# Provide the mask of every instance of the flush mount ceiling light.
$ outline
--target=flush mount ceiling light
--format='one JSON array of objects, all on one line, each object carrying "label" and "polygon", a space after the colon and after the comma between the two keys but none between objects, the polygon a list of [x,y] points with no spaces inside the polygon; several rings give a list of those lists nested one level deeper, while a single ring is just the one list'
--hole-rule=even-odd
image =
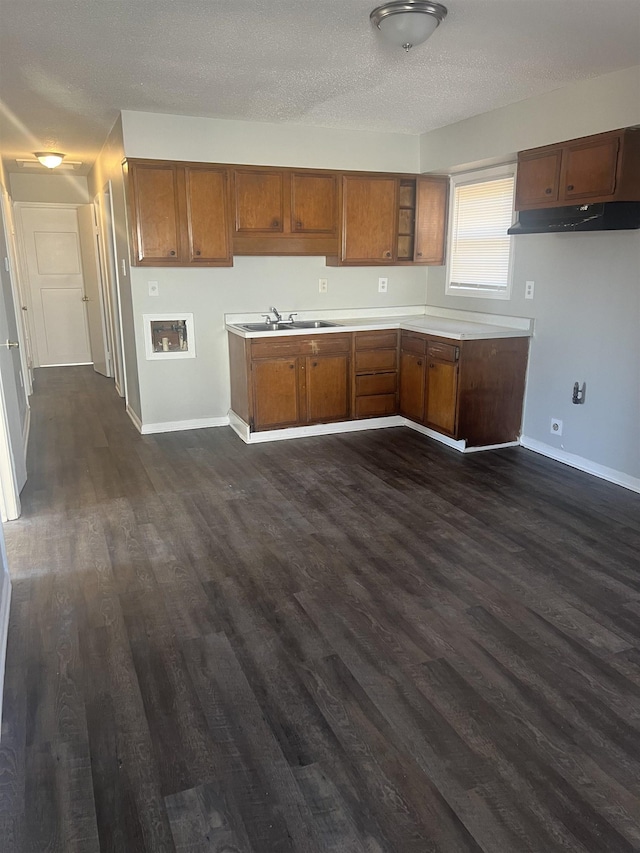
[{"label": "flush mount ceiling light", "polygon": [[370,15],[371,22],[380,30],[383,37],[392,44],[403,47],[407,52],[413,46],[425,42],[447,15],[446,7],[438,3],[426,2],[422,0],[395,0],[375,8]]},{"label": "flush mount ceiling light", "polygon": [[55,152],[34,152],[35,156],[40,163],[50,169],[55,168],[61,164],[66,154]]}]

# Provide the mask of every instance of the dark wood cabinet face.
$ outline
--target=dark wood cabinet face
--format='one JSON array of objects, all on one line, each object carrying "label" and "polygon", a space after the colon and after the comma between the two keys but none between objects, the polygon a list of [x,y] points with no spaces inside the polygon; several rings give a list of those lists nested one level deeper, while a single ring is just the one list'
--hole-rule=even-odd
[{"label": "dark wood cabinet face", "polygon": [[516,210],[536,209],[613,201],[640,202],[640,130],[627,128],[560,143],[542,148],[519,152],[516,186]]},{"label": "dark wood cabinet face", "polygon": [[397,207],[397,180],[391,177],[365,177],[343,176],[343,228],[342,261],[353,263],[392,263],[395,259],[395,254]]},{"label": "dark wood cabinet face", "polygon": [[430,427],[453,436],[456,431],[457,391],[458,387],[458,366],[456,362],[434,360],[427,352],[426,392],[426,402],[425,423]]},{"label": "dark wood cabinet face", "polygon": [[561,191],[568,204],[593,197],[613,195],[616,188],[616,173],[620,140],[616,137],[600,141],[568,146],[564,151]]},{"label": "dark wood cabinet face", "polygon": [[242,234],[254,232],[282,232],[284,227],[283,173],[278,170],[247,170],[235,169],[234,174],[235,225],[235,233]]},{"label": "dark wood cabinet face", "polygon": [[297,425],[301,419],[298,358],[293,357],[254,361],[252,367],[252,376],[254,395],[254,425],[256,429],[265,429]]},{"label": "dark wood cabinet face", "polygon": [[561,157],[562,153],[561,148],[547,153],[524,156],[519,160],[518,165],[515,209],[535,205],[541,205],[557,201],[559,196]]},{"label": "dark wood cabinet face", "polygon": [[317,356],[304,356],[304,366],[306,390],[306,419],[308,423],[320,423],[341,420],[346,420],[350,417],[349,394],[349,355]]},{"label": "dark wood cabinet face", "polygon": [[400,413],[411,420],[422,423],[424,419],[425,399],[425,356],[402,350],[400,357],[400,377],[399,381],[400,391]]},{"label": "dark wood cabinet face", "polygon": [[442,265],[445,261],[448,191],[448,182],[440,180],[433,180],[425,178],[418,178],[416,182],[416,199],[415,246],[413,257],[415,263],[434,265]]},{"label": "dark wood cabinet face", "polygon": [[231,253],[227,197],[227,178],[226,171],[221,169],[205,169],[185,167],[185,178],[188,236],[188,262],[195,263],[212,264],[218,262],[231,262]]},{"label": "dark wood cabinet face", "polygon": [[135,226],[137,251],[136,258],[139,263],[179,264],[180,260],[180,240],[177,179],[177,171],[175,165],[154,165],[132,164],[129,173],[133,188]]},{"label": "dark wood cabinet face", "polygon": [[332,174],[322,175],[294,172],[290,174],[291,186],[291,233],[312,233],[333,234],[337,233],[337,181],[336,176]]}]

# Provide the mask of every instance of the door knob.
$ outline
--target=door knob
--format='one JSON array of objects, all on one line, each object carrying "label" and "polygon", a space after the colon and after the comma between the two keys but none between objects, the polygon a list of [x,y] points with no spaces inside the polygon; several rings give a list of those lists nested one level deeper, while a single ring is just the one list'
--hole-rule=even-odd
[{"label": "door knob", "polygon": [[90,301],[88,296],[84,295],[82,298],[82,301],[85,302],[86,302]]},{"label": "door knob", "polygon": [[12,348],[19,348],[19,342],[17,341],[11,341],[7,339],[5,343],[3,344],[2,345],[9,349]]}]

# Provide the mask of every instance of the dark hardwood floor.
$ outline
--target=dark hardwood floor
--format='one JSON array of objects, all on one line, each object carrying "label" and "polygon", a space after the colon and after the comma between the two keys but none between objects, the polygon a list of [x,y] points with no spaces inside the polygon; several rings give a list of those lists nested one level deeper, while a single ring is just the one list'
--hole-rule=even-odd
[{"label": "dark hardwood floor", "polygon": [[317,851],[333,853],[559,853],[640,851],[640,497],[519,448],[463,456],[404,428],[246,446],[227,428],[140,437],[130,423],[111,383],[87,368],[38,370],[23,518],[5,527],[13,585],[0,760],[0,848],[3,853],[144,853],[275,853]]}]

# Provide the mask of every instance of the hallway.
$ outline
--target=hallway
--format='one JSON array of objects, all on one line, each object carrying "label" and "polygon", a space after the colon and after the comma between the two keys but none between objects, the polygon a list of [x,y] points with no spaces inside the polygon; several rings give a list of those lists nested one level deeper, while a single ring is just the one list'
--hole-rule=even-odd
[{"label": "hallway", "polygon": [[464,456],[404,428],[245,446],[228,427],[141,437],[130,422],[111,382],[86,367],[38,369],[22,519],[5,526],[13,587],[0,758],[0,848],[3,853],[383,853],[633,853],[640,842],[640,496],[518,448]]}]

